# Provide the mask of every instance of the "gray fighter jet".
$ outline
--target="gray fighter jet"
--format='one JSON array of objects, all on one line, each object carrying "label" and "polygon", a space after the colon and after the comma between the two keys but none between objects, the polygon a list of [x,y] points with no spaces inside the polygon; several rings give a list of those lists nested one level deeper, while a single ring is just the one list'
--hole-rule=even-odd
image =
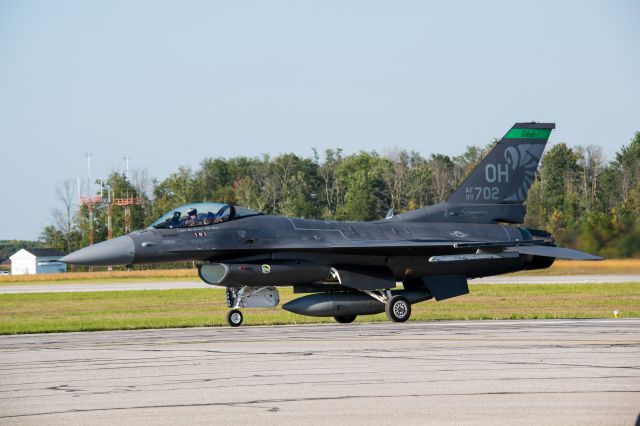
[{"label": "gray fighter jet", "polygon": [[524,202],[551,131],[556,126],[552,123],[516,123],[471,173],[446,202],[395,215],[391,211],[385,218],[370,222],[340,222],[272,216],[234,205],[217,203],[193,203],[173,209],[146,229],[81,249],[62,258],[63,262],[79,265],[129,265],[156,262],[199,261],[199,277],[207,284],[226,287],[227,301],[230,310],[226,318],[231,326],[238,326],[244,321],[240,308],[275,307],[279,302],[278,286],[292,286],[295,294],[308,294],[282,305],[285,310],[304,315],[330,317],[341,323],[350,323],[358,316],[385,312],[391,321],[403,322],[410,318],[412,304],[434,298],[438,301],[469,293],[467,279],[525,270],[548,268],[556,258],[595,260],[602,258],[586,253],[555,246],[553,237],[547,232],[514,226],[523,222],[525,214]]}]

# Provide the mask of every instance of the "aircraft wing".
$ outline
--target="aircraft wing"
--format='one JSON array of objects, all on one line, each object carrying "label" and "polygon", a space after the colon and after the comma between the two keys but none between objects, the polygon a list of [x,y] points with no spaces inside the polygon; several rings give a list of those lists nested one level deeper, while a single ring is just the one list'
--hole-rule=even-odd
[{"label": "aircraft wing", "polygon": [[584,252],[572,249],[540,244],[548,241],[536,239],[515,242],[511,241],[479,242],[464,242],[420,240],[380,241],[373,240],[369,241],[355,241],[351,244],[347,244],[338,248],[354,247],[369,248],[377,247],[384,248],[412,248],[416,249],[425,248],[446,248],[463,249],[467,248],[488,249],[503,249],[503,251],[508,252],[547,257],[572,260],[601,260],[605,258]]},{"label": "aircraft wing", "polygon": [[[265,247],[248,247],[240,250],[220,248],[216,250],[217,254],[236,255],[249,252],[256,254],[268,252],[272,253],[279,252],[334,253],[385,255],[415,255],[420,254],[428,256],[432,253],[440,253],[454,256],[458,253],[468,255],[473,253],[473,249],[482,251],[479,255],[490,257],[501,253],[522,254],[564,259],[583,260],[602,260],[602,257],[571,249],[546,245],[552,240],[538,239],[515,241],[464,241],[421,239],[407,239],[403,240],[349,240],[325,242],[319,241],[315,244],[310,242],[289,242],[279,243]],[[191,254],[197,257],[210,252],[206,247],[190,250]],[[451,261],[458,261],[468,260],[468,256],[457,259],[447,259]],[[186,254],[185,249],[168,250]]]}]

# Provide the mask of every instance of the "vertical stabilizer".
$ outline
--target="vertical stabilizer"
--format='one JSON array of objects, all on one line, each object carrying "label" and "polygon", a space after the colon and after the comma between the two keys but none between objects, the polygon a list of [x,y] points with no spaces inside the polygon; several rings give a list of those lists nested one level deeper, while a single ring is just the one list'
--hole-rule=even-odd
[{"label": "vertical stabilizer", "polygon": [[551,131],[555,127],[555,123],[516,123],[505,135],[463,182],[459,188],[451,195],[447,202],[459,204],[521,204],[525,201],[529,189],[533,181],[540,160]]},{"label": "vertical stabilizer", "polygon": [[550,133],[555,127],[555,123],[533,123],[516,123],[492,149],[449,198],[446,202],[394,216],[399,220],[416,221],[435,221],[465,223],[494,223],[498,222],[523,223],[526,210],[524,204]]}]

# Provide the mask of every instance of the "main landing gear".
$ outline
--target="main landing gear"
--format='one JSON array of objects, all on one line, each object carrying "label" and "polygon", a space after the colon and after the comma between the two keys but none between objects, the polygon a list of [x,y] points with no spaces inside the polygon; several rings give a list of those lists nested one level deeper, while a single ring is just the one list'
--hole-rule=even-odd
[{"label": "main landing gear", "polygon": [[345,315],[343,316],[334,316],[334,319],[339,323],[347,324],[348,323],[352,323],[357,317],[357,315]]},{"label": "main landing gear", "polygon": [[400,295],[396,295],[388,299],[385,305],[385,312],[389,320],[396,322],[404,322],[408,320],[411,314],[411,305],[409,301],[405,297]]},{"label": "main landing gear", "polygon": [[377,290],[375,291],[363,290],[363,292],[385,304],[385,312],[389,320],[395,322],[405,322],[410,318],[411,312],[411,304],[407,298],[401,295],[392,295],[391,290]]}]

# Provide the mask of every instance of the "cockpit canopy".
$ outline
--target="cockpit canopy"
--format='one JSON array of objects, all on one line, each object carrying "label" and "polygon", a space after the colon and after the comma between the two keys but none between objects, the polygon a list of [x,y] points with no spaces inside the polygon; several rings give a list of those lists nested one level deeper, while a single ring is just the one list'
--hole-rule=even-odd
[{"label": "cockpit canopy", "polygon": [[251,216],[260,215],[261,213],[242,207],[221,203],[191,203],[175,208],[150,225],[151,228],[160,229],[182,228],[202,226],[215,224],[246,217]]}]

